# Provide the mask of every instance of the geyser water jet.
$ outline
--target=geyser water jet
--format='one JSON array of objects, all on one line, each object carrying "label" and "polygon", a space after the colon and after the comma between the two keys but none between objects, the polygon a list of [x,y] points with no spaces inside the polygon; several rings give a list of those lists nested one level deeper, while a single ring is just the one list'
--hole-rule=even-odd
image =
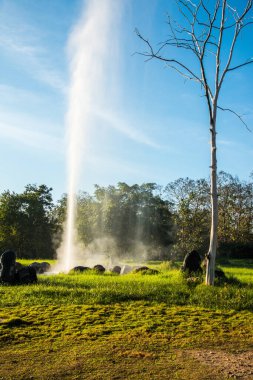
[{"label": "geyser water jet", "polygon": [[76,264],[78,248],[78,238],[75,225],[76,219],[76,209],[78,188],[83,156],[88,154],[88,144],[89,130],[94,127],[96,114],[95,110],[101,110],[105,105],[105,96],[108,100],[108,86],[113,85],[108,82],[108,80],[115,70],[115,63],[117,60],[117,39],[119,39],[119,23],[122,5],[122,1],[116,0],[89,0],[84,3],[83,13],[72,31],[69,40],[68,49],[70,65],[70,82],[68,94],[68,109],[66,118],[67,130],[67,141],[68,145],[67,154],[67,175],[68,183],[67,192],[68,196],[67,201],[67,214],[62,244],[58,251],[59,270],[64,271],[68,271]]}]

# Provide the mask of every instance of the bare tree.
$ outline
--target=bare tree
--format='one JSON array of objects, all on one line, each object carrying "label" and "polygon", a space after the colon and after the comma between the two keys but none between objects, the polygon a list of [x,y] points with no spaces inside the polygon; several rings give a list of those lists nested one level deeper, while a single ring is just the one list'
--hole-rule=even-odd
[{"label": "bare tree", "polygon": [[[147,46],[148,50],[142,53],[148,60],[155,59],[165,62],[168,67],[174,70],[186,79],[196,81],[204,92],[209,114],[211,141],[211,183],[210,187],[211,199],[211,219],[210,242],[207,258],[206,284],[213,285],[215,276],[215,264],[217,245],[218,207],[217,180],[216,137],[217,110],[232,112],[247,127],[241,115],[229,108],[222,107],[219,103],[219,97],[226,75],[253,63],[253,57],[234,64],[233,60],[235,49],[242,31],[253,25],[252,9],[253,5],[253,0],[241,0],[237,9],[227,0],[204,1],[200,0],[196,5],[193,0],[176,0],[183,24],[177,22],[168,17],[168,24],[170,33],[166,41],[160,44],[158,48],[154,48],[148,39],[144,38],[140,32],[136,30],[137,35]],[[171,47],[185,50],[191,53],[198,65],[198,69],[184,61],[167,54],[168,47],[171,53]],[[209,65],[214,64],[214,70]]]}]

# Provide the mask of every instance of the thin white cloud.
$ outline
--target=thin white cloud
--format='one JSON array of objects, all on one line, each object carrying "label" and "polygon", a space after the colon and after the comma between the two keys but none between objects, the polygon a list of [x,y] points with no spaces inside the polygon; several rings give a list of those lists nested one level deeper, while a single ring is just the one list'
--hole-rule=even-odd
[{"label": "thin white cloud", "polygon": [[129,139],[138,143],[157,149],[163,149],[163,147],[157,143],[152,139],[143,133],[140,129],[136,128],[134,128],[128,120],[127,120],[125,115],[117,115],[116,113],[94,110],[95,114],[104,121],[112,128],[117,131],[121,133]]},{"label": "thin white cloud", "polygon": [[[10,13],[8,7],[8,2],[3,9],[0,8],[1,13],[0,18],[0,47],[9,60],[14,61],[16,66],[19,66],[24,71],[36,80],[47,85],[55,90],[65,93],[66,91],[66,84],[60,73],[53,68],[54,64],[50,62],[50,55],[46,48],[43,45],[39,30],[32,28],[26,20],[21,18],[23,15],[18,13],[18,8],[16,8],[14,13],[12,8]],[[11,4],[13,8],[15,4]]]},{"label": "thin white cloud", "polygon": [[54,133],[57,128],[53,125],[45,125],[44,123],[22,114],[18,114],[12,115],[8,113],[4,113],[0,108],[0,140],[7,140],[9,144],[17,142],[22,146],[27,147],[27,146],[38,151],[48,151],[63,155],[64,151],[65,143],[63,136],[56,136]]},{"label": "thin white cloud", "polygon": [[24,128],[20,128],[20,126],[16,126],[0,122],[0,133],[1,139],[5,139],[14,141],[18,142],[24,146],[28,146],[34,149],[42,151],[49,151],[54,152],[58,154],[63,154],[63,142],[60,138],[51,136],[45,133],[39,132]]}]

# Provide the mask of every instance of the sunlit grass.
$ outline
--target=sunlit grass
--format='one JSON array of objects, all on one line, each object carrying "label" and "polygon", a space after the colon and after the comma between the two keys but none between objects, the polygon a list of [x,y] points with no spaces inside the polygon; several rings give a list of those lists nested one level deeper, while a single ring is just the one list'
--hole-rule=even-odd
[{"label": "sunlit grass", "polygon": [[[142,301],[161,303],[171,306],[175,305],[180,306],[192,306],[205,307],[213,309],[240,310],[253,310],[253,269],[243,268],[223,268],[228,276],[232,278],[228,283],[213,287],[207,287],[203,283],[187,282],[178,269],[166,269],[157,275],[152,275],[130,274],[121,276],[109,273],[99,274],[92,272],[51,275],[40,275],[38,283],[34,285],[26,286],[8,286],[4,285],[0,286],[0,307],[25,305],[29,306],[42,305],[69,305],[112,304],[125,302]],[[162,265],[158,265],[157,268],[162,268]]]},{"label": "sunlit grass", "polygon": [[44,338],[49,341],[52,337],[57,341],[69,338],[80,340],[91,340],[110,335],[116,338],[119,333],[125,335],[136,337],[141,334],[158,334],[170,336],[170,344],[175,347],[193,346],[197,345],[222,343],[224,345],[231,339],[238,344],[243,336],[244,342],[250,343],[252,336],[251,328],[253,321],[253,315],[249,312],[210,310],[204,308],[184,306],[175,306],[169,307],[164,303],[135,302],[110,305],[86,305],[50,306],[44,307],[40,306],[5,309],[0,312],[0,342],[21,343],[25,340]]},{"label": "sunlit grass", "polygon": [[0,310],[0,343],[1,361],[0,376],[5,379],[26,380],[30,378],[32,369],[33,379],[85,379],[89,380],[102,379],[138,379],[142,378],[169,379],[186,379],[203,380],[203,373],[209,372],[210,376],[204,379],[221,380],[228,378],[214,368],[202,366],[189,356],[189,350],[225,350],[229,352],[249,350],[252,343],[252,334],[253,314],[248,311],[225,311],[186,306],[169,306],[163,303],[138,301],[101,305],[60,305],[7,307]]},{"label": "sunlit grass", "polygon": [[32,285],[12,286],[0,285],[0,378],[25,380],[31,377],[31,367],[34,379],[78,379],[84,378],[88,380],[113,378],[128,379],[150,378],[167,379],[185,379],[203,380],[203,373],[210,373],[206,379],[219,380],[228,378],[213,367],[206,367],[195,361],[187,354],[192,350],[209,350],[229,352],[248,351],[252,348],[253,302],[253,268],[245,268],[241,265],[222,267],[228,276],[232,276],[228,283],[213,287],[207,287],[202,283],[193,281],[187,282],[178,269],[174,269],[173,263],[148,263],[161,272],[157,275],[130,274],[121,276],[109,273],[101,274],[90,272],[53,275],[38,275],[38,284]]}]

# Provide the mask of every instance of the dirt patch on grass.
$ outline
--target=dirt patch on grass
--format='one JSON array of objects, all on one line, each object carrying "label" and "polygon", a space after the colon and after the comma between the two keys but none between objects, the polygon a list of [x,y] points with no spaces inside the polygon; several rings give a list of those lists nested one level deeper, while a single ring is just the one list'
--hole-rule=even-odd
[{"label": "dirt patch on grass", "polygon": [[218,369],[210,367],[198,362],[196,359],[187,354],[187,350],[171,350],[168,344],[163,344],[160,347],[160,342],[156,342],[158,350],[153,347],[149,347],[146,341],[139,341],[137,345],[132,342],[125,341],[120,345],[103,339],[98,341],[94,341],[92,345],[87,344],[81,345],[70,344],[69,346],[54,347],[28,348],[18,346],[14,349],[1,350],[0,359],[0,380],[84,380],[175,380],[227,380],[227,377],[221,375]]},{"label": "dirt patch on grass", "polygon": [[193,358],[206,366],[214,367],[229,378],[245,380],[249,380],[253,379],[253,351],[238,352],[234,353],[230,353],[223,351],[197,350],[190,350],[189,353]]}]

